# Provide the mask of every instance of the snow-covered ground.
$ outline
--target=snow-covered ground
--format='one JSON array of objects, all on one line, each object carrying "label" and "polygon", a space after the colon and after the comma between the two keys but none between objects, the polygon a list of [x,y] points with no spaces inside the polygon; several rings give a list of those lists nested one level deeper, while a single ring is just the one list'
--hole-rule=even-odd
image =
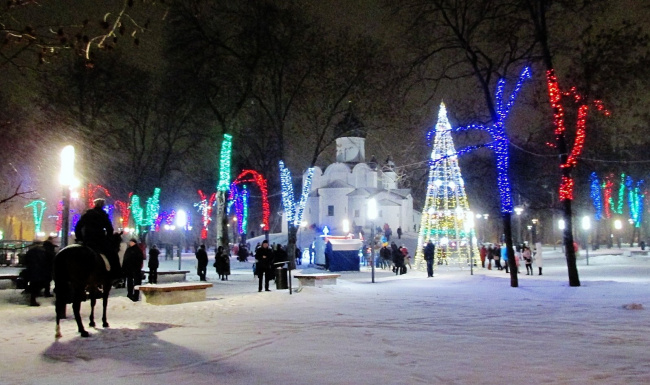
[{"label": "snow-covered ground", "polygon": [[[259,293],[249,264],[232,260],[233,274],[228,282],[218,281],[213,268],[207,278],[215,284],[208,292],[208,301],[165,306],[156,306],[128,300],[124,289],[113,290],[107,313],[111,328],[90,329],[91,338],[79,338],[71,313],[62,323],[63,339],[54,340],[54,308],[49,300],[40,298],[41,308],[28,307],[19,290],[0,290],[0,384],[441,384],[650,384],[650,284],[650,256],[611,255],[616,249],[591,252],[589,267],[582,258],[577,261],[582,287],[569,287],[564,257],[550,249],[545,252],[543,276],[519,275],[519,288],[511,288],[506,272],[476,268],[473,277],[468,269],[439,268],[434,279],[414,270],[400,277],[378,269],[376,283],[370,283],[370,272],[343,273],[336,286],[310,287],[292,295],[286,290]],[[187,279],[197,281],[192,254],[184,255],[181,268],[193,271]],[[161,271],[178,269],[178,261],[162,261]],[[87,325],[88,303],[82,305],[82,314]]]}]

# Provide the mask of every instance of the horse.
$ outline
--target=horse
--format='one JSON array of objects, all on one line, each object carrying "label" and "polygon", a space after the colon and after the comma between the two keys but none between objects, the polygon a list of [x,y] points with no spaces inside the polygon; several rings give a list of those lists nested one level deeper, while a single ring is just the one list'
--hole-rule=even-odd
[{"label": "horse", "polygon": [[[84,328],[80,314],[81,303],[89,296],[91,305],[90,321],[89,326],[95,328],[94,309],[97,298],[101,296],[103,303],[103,309],[102,324],[104,328],[109,327],[106,316],[107,303],[112,284],[113,278],[107,268],[107,261],[100,255],[88,247],[78,244],[74,244],[64,248],[57,253],[54,260],[54,267],[56,326],[55,339],[62,336],[60,328],[60,319],[65,318],[67,304],[71,303],[76,323],[81,337],[89,337],[90,335]],[[116,233],[109,237],[109,243],[115,253],[119,251],[121,240],[121,234]]]}]

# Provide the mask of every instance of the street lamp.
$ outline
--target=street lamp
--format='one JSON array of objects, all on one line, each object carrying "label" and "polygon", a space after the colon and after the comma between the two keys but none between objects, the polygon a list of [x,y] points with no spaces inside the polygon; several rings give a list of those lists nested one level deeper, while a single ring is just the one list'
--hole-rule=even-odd
[{"label": "street lamp", "polygon": [[589,265],[589,261],[588,246],[589,231],[591,227],[590,217],[585,215],[582,219],[582,229],[584,230],[585,234],[585,240],[586,260],[586,264]]},{"label": "street lamp", "polygon": [[520,206],[517,206],[513,208],[517,217],[518,227],[517,238],[518,236],[518,243],[522,243],[522,239],[521,232],[522,234],[521,217],[522,212],[523,214],[524,208]]},{"label": "street lamp", "polygon": [[376,282],[375,281],[375,263],[374,259],[375,253],[375,236],[374,232],[375,230],[374,221],[377,217],[377,203],[375,198],[368,199],[367,216],[371,223],[371,239],[370,237],[371,245],[370,261],[371,265],[371,273],[372,283]]},{"label": "street lamp", "polygon": [[266,228],[264,223],[261,223],[260,226],[262,230],[263,231],[265,236],[265,240],[268,241],[269,239],[269,230]]},{"label": "street lamp", "polygon": [[617,245],[620,250],[621,246],[620,231],[622,228],[622,221],[618,219],[614,221],[614,227],[616,231],[617,241]]},{"label": "street lamp", "polygon": [[472,276],[473,274],[473,267],[474,261],[472,235],[472,230],[474,227],[474,216],[472,212],[468,211],[466,215],[466,219],[464,223],[465,227],[465,231],[469,239],[470,265],[470,270]]},{"label": "street lamp", "polygon": [[69,217],[70,207],[71,187],[75,184],[74,171],[74,166],[75,154],[74,147],[70,145],[64,147],[61,153],[61,169],[59,179],[60,183],[63,187],[63,204],[61,236],[62,236],[61,243],[62,248],[68,246],[68,236],[70,231],[69,226]]}]

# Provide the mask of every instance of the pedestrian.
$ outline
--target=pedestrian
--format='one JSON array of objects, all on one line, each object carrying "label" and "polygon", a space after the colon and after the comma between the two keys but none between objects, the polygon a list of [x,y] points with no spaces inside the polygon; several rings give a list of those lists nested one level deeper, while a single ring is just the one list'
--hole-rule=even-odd
[{"label": "pedestrian", "polygon": [[325,245],[325,249],[324,253],[325,259],[325,270],[329,270],[331,260],[333,256],[333,248],[332,244],[329,239],[328,239]]},{"label": "pedestrian", "polygon": [[153,284],[157,284],[157,279],[158,273],[157,271],[159,267],[159,259],[160,251],[154,243],[150,249],[148,254],[149,254],[148,266],[149,270],[148,283]]},{"label": "pedestrian", "polygon": [[392,230],[388,224],[386,222],[384,225],[384,235],[386,238],[386,242],[390,242],[390,238],[392,235]]},{"label": "pedestrian", "polygon": [[393,270],[396,275],[401,275],[405,273],[404,260],[404,256],[397,246],[393,241],[391,244],[391,253],[392,259],[394,266]]},{"label": "pedestrian", "polygon": [[503,266],[501,264],[501,246],[497,243],[496,245],[492,246],[492,257],[494,260],[494,266],[496,266],[497,270],[503,270]]},{"label": "pedestrian", "polygon": [[398,236],[398,239],[401,239],[402,234],[403,234],[401,226],[399,226],[396,231]]},{"label": "pedestrian", "polygon": [[25,255],[25,265],[26,267],[23,274],[27,281],[27,291],[30,295],[30,299],[29,306],[41,306],[36,300],[36,298],[40,293],[41,289],[45,288],[46,283],[49,287],[49,283],[51,279],[51,268],[47,266],[48,262],[45,248],[39,243],[35,243],[29,247],[29,248]]},{"label": "pedestrian", "polygon": [[430,239],[424,249],[424,258],[426,262],[427,266],[427,269],[428,277],[433,277],[433,266],[435,250],[435,246],[431,240]]},{"label": "pedestrian", "polygon": [[315,252],[315,241],[311,243],[309,247],[309,265],[313,264]]},{"label": "pedestrian", "polygon": [[55,237],[49,236],[43,244],[46,254],[46,262],[45,267],[48,271],[48,274],[50,278],[45,284],[44,291],[44,297],[52,297],[51,290],[51,281],[53,277],[53,270],[54,258],[56,254],[56,248],[59,247],[52,242]]},{"label": "pedestrian", "polygon": [[507,246],[505,243],[501,248],[501,261],[507,275],[509,272],[509,264],[508,257]]},{"label": "pedestrian", "polygon": [[542,253],[542,244],[540,243],[536,243],[535,247],[536,247],[534,255],[533,254],[535,264],[537,265],[539,271],[538,275],[542,275],[543,260]]},{"label": "pedestrian", "polygon": [[224,250],[222,246],[219,246],[215,254],[215,261],[213,265],[216,269],[219,279],[223,281],[227,281],[230,274],[230,256]]},{"label": "pedestrian", "polygon": [[407,248],[403,245],[401,245],[400,250],[402,253],[404,257],[404,266],[408,266],[409,269],[412,269],[412,267],[410,263],[411,256],[410,256]]},{"label": "pedestrian", "polygon": [[390,266],[392,262],[391,254],[391,250],[387,248],[387,244],[383,244],[382,249],[381,247],[379,255],[380,257],[380,265],[382,269],[386,269],[385,268]]},{"label": "pedestrian", "polygon": [[488,270],[492,270],[492,264],[494,257],[492,250],[492,246],[488,246],[487,249],[488,268]]},{"label": "pedestrian", "polygon": [[526,269],[527,271],[526,275],[533,275],[532,260],[532,256],[530,248],[526,247],[525,246],[522,255],[525,262]]},{"label": "pedestrian", "polygon": [[124,256],[122,269],[126,278],[127,294],[128,298],[135,302],[139,301],[139,291],[134,288],[142,283],[142,269],[144,261],[144,255],[139,247],[136,238],[131,238],[128,243],[128,247],[125,252]]},{"label": "pedestrian", "polygon": [[199,250],[195,254],[197,261],[197,274],[199,277],[200,281],[206,281],[207,268],[208,260],[208,256],[204,244],[201,244]]},{"label": "pedestrian", "polygon": [[258,292],[262,292],[262,283],[264,277],[265,291],[271,291],[269,288],[269,283],[270,279],[269,274],[271,269],[273,258],[273,251],[269,247],[268,240],[264,240],[259,248],[255,251],[256,267],[256,274],[258,277],[259,283],[258,288]]},{"label": "pedestrian", "polygon": [[487,249],[484,244],[481,248],[480,251],[480,257],[483,269],[484,267],[485,269],[485,262],[487,255]]}]

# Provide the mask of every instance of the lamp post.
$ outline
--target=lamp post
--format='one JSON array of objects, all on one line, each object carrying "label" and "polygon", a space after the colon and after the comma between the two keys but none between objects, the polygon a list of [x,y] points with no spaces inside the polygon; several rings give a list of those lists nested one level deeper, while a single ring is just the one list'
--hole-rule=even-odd
[{"label": "lamp post", "polygon": [[269,239],[269,230],[266,228],[264,223],[263,222],[260,226],[262,230],[263,231],[265,236],[265,240],[268,241]]},{"label": "lamp post", "polygon": [[588,241],[589,235],[589,231],[591,227],[590,217],[585,215],[582,219],[582,229],[584,230],[585,234],[585,240],[586,260],[586,264],[589,265]]},{"label": "lamp post", "polygon": [[71,188],[75,181],[74,176],[74,166],[75,154],[74,147],[70,145],[64,147],[61,153],[61,170],[59,180],[63,188],[63,205],[61,235],[61,248],[68,246],[68,236],[70,231],[69,226],[69,218],[70,206]]},{"label": "lamp post", "polygon": [[[559,228],[561,235],[564,230],[565,228],[565,223],[564,219],[559,219],[558,222],[558,230]],[[564,250],[564,243],[562,243],[563,247],[563,252]],[[555,245],[555,240],[554,243]]]},{"label": "lamp post", "polygon": [[374,221],[377,216],[377,204],[376,199],[372,198],[368,200],[368,208],[367,216],[371,223],[371,239],[370,237],[371,245],[370,259],[371,267],[371,280],[373,284],[375,281],[375,263],[374,259],[375,255],[375,236],[374,232],[375,230]]},{"label": "lamp post", "polygon": [[[185,231],[185,229],[187,225],[187,215],[185,211],[183,210],[179,210],[176,215],[175,221],[176,225],[177,228],[180,229],[181,233],[181,242],[183,245],[185,236],[184,237]],[[180,272],[181,268],[181,259],[182,259],[179,254],[178,263],[178,269]]]},{"label": "lamp post", "polygon": [[518,239],[518,243],[520,244],[522,243],[522,239],[521,232],[522,234],[521,217],[522,212],[523,214],[524,208],[520,206],[518,206],[513,208],[517,217],[518,227],[517,235]]},{"label": "lamp post", "polygon": [[621,247],[621,241],[620,234],[622,227],[622,221],[618,219],[614,221],[614,227],[616,231],[617,243],[618,248],[620,249]]},{"label": "lamp post", "polygon": [[473,244],[472,237],[473,239],[472,231],[474,227],[474,214],[469,210],[466,215],[466,219],[464,223],[465,227],[465,231],[468,237],[469,241],[470,266],[471,275],[473,275],[473,267],[474,261],[473,248]]}]

